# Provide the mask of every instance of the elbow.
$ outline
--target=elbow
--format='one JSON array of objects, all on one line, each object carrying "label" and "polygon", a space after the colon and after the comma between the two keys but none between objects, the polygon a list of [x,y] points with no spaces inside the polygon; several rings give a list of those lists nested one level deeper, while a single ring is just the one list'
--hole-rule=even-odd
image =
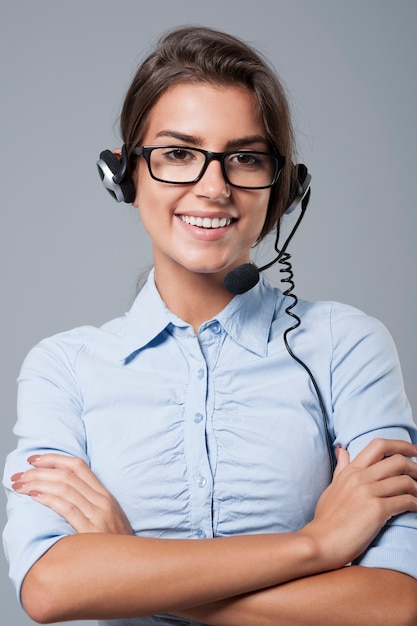
[{"label": "elbow", "polygon": [[28,616],[35,622],[41,624],[49,624],[59,621],[62,614],[62,607],[59,606],[57,595],[57,580],[52,581],[49,573],[41,562],[37,562],[29,571],[23,582],[21,590],[21,601],[24,609]]},{"label": "elbow", "polygon": [[412,600],[412,606],[410,606],[404,623],[404,626],[416,626],[417,624],[417,590],[415,596]]},{"label": "elbow", "polygon": [[417,626],[417,580],[406,575],[403,575],[404,579],[404,593],[401,594],[401,598],[397,605],[398,626]]},{"label": "elbow", "polygon": [[[77,597],[70,585],[71,578],[68,574],[71,570],[72,563],[68,556],[66,546],[71,537],[67,537],[59,540],[36,561],[27,573],[23,581],[20,594],[22,606],[29,617],[35,622],[42,624],[47,624],[79,618],[75,614],[77,606],[73,599]],[[73,548],[70,544],[70,553]]]},{"label": "elbow", "polygon": [[408,611],[405,615],[403,611],[403,615],[401,621],[400,619],[399,626],[417,626],[417,608],[412,609],[414,610]]}]

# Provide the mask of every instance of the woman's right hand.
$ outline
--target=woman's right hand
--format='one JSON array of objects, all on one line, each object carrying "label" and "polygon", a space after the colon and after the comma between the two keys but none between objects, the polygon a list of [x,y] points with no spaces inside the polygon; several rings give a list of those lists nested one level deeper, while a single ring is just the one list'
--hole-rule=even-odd
[{"label": "woman's right hand", "polygon": [[389,519],[396,515],[409,511],[417,512],[417,463],[410,458],[417,455],[417,447],[410,443],[398,440],[375,439],[364,448],[351,463],[347,451],[339,448],[337,465],[332,482],[319,499],[313,520],[301,531],[313,539],[318,550],[319,558],[324,560],[324,569],[333,570],[344,566],[362,554]]}]

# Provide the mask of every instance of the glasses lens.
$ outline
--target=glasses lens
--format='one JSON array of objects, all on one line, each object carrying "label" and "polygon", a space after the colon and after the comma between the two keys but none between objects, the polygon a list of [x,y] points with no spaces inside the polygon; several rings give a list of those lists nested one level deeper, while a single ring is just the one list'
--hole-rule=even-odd
[{"label": "glasses lens", "polygon": [[248,188],[255,188],[266,187],[270,185],[274,182],[276,176],[277,164],[275,157],[266,153],[243,151],[232,154],[226,156],[224,163],[226,173],[229,180],[232,185]]},{"label": "glasses lens", "polygon": [[175,147],[162,147],[152,149],[150,156],[150,165],[153,176],[160,180],[167,182],[180,183],[189,183],[195,180],[199,175],[205,164],[205,155],[198,151],[189,148]]}]

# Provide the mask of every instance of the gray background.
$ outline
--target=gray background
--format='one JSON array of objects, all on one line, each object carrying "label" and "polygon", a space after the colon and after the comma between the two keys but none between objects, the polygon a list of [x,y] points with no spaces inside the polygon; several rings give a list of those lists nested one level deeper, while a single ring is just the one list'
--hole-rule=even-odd
[{"label": "gray background", "polygon": [[[115,204],[100,185],[94,164],[100,150],[118,146],[117,119],[122,99],[138,61],[160,32],[176,25],[191,23],[212,26],[240,35],[267,55],[278,69],[288,89],[293,108],[301,158],[313,174],[312,202],[292,248],[298,295],[311,299],[334,299],[352,304],[382,319],[393,335],[401,358],[407,390],[413,407],[417,405],[414,371],[416,364],[416,233],[415,170],[417,138],[416,40],[417,4],[414,0],[266,0],[254,2],[235,0],[188,1],[90,0],[1,0],[2,221],[1,236],[1,458],[15,445],[11,432],[15,417],[15,381],[22,359],[31,346],[45,336],[82,324],[99,324],[124,312],[130,306],[141,269],[150,261],[149,246],[133,207]],[[31,623],[18,608],[7,574],[4,559],[0,559],[1,620],[5,626],[25,625]],[[6,520],[1,506],[1,526]],[[278,282],[277,271],[269,275]]]}]

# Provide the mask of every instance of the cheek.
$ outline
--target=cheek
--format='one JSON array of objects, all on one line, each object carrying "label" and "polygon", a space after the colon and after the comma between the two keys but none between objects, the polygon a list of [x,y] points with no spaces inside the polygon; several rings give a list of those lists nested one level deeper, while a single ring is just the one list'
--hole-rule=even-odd
[{"label": "cheek", "polygon": [[150,177],[146,169],[146,163],[144,163],[143,159],[139,159],[138,165],[137,166],[132,177],[136,192],[135,197],[133,204],[136,208],[140,208],[141,202],[142,190],[146,190],[146,186]]},{"label": "cheek", "polygon": [[171,186],[155,180],[150,176],[146,162],[142,159],[139,164],[137,169],[135,182],[136,194],[133,205],[140,210],[148,210],[154,213],[168,213],[174,209],[176,204],[186,191],[182,190],[180,186]]},{"label": "cheek", "polygon": [[256,231],[256,237],[259,237],[264,225],[267,216],[270,194],[269,190],[264,190],[257,198],[252,200],[250,204],[250,213],[254,231]]}]

